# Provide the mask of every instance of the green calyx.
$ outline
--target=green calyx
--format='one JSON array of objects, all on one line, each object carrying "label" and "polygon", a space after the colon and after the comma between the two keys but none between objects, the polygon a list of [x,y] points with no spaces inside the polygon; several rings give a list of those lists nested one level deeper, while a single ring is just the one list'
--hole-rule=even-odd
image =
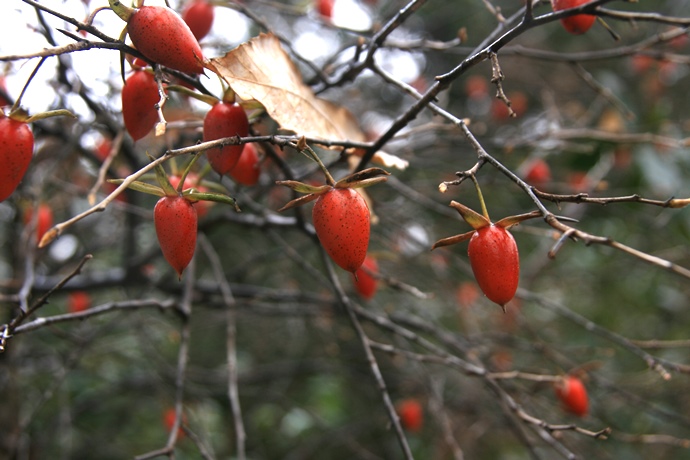
[{"label": "green calyx", "polygon": [[136,9],[127,6],[118,0],[109,0],[110,7],[123,21],[128,22],[133,14],[136,12]]},{"label": "green calyx", "polygon": [[328,175],[331,179],[328,184],[319,186],[310,185],[297,181],[288,180],[284,181],[276,181],[276,185],[283,185],[288,187],[297,192],[307,194],[291,201],[278,210],[279,212],[308,203],[316,199],[321,195],[335,188],[364,188],[387,180],[387,176],[391,173],[379,168],[369,168],[349,175],[331,185],[332,177]]},{"label": "green calyx", "polygon": [[526,220],[543,216],[541,212],[536,210],[528,213],[511,216],[502,219],[493,224],[487,217],[456,201],[451,201],[450,206],[457,210],[465,221],[474,229],[468,232],[438,240],[431,248],[433,250],[439,247],[449,246],[455,244],[468,240],[472,237],[475,232],[485,227],[492,225],[506,229],[518,224]]}]

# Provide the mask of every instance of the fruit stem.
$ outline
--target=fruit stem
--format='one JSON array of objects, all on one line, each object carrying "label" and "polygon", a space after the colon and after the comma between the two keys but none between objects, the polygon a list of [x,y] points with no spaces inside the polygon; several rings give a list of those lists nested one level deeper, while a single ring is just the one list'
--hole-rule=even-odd
[{"label": "fruit stem", "polygon": [[30,83],[33,79],[44,62],[48,57],[42,57],[29,77],[12,107],[11,106],[10,113],[11,113],[17,110],[20,106],[21,100],[27,89]]},{"label": "fruit stem", "polygon": [[311,148],[306,142],[306,138],[302,137],[297,143],[297,147],[300,152],[317,163],[324,174],[326,179],[327,184],[331,186],[335,186],[336,182],[329,172],[326,167],[316,153]]},{"label": "fruit stem", "polygon": [[222,101],[228,104],[232,104],[236,102],[236,94],[232,88],[228,86],[228,87],[224,92],[223,96]]},{"label": "fruit stem", "polygon": [[620,35],[614,31],[610,25],[603,19],[597,15],[597,19],[600,24],[606,29],[615,41],[620,41],[621,39]]},{"label": "fruit stem", "polygon": [[212,106],[218,103],[220,101],[217,97],[210,95],[202,94],[198,92],[190,90],[190,89],[181,85],[170,85],[165,87],[168,91],[177,92],[196,99],[202,102],[204,102]]},{"label": "fruit stem", "polygon": [[475,186],[479,199],[482,211],[483,216],[488,220],[490,221],[490,219],[486,205],[478,182],[474,174],[471,174],[470,176]]}]

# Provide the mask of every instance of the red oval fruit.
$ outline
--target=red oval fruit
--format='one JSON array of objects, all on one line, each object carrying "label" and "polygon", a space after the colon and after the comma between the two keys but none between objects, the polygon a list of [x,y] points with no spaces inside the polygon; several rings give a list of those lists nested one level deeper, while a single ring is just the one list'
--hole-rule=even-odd
[{"label": "red oval fruit", "polygon": [[68,299],[68,311],[71,313],[76,313],[84,311],[91,307],[91,300],[90,296],[87,292],[83,291],[74,291],[69,294]]},{"label": "red oval fruit", "polygon": [[206,0],[192,0],[182,13],[182,18],[189,27],[198,42],[205,37],[210,31],[212,27],[214,19],[214,6]]},{"label": "red oval fruit", "polygon": [[176,12],[169,8],[160,6],[144,6],[135,11],[129,19],[127,29],[133,44],[145,57],[161,65],[183,72],[193,74],[203,74],[203,53],[197,40],[187,24]]},{"label": "red oval fruit", "polygon": [[468,247],[468,254],[474,275],[481,289],[488,298],[499,305],[504,306],[513,298],[517,289],[519,277],[519,257],[516,243],[512,235],[504,228],[492,224],[475,231],[470,240]]},{"label": "red oval fruit", "polygon": [[[53,213],[51,208],[46,203],[41,203],[38,207],[38,211],[36,217],[36,226],[35,230],[36,236],[36,241],[40,242],[45,233],[53,226]],[[34,208],[28,207],[24,216],[24,224],[29,226],[34,218]]]},{"label": "red oval fruit", "polygon": [[402,401],[397,405],[396,410],[401,421],[403,428],[411,432],[417,432],[422,428],[423,422],[423,408],[419,401],[415,399],[407,399]]},{"label": "red oval fruit", "polygon": [[[576,15],[567,17],[560,20],[563,26],[569,33],[577,35],[586,33],[592,26],[596,20],[596,16],[585,14]],[[555,12],[580,6],[590,2],[592,0],[551,0],[552,7]]]},{"label": "red oval fruit", "polygon": [[0,203],[8,198],[15,190],[23,178],[28,168],[32,158],[34,145],[34,137],[27,123],[9,118],[0,112]]},{"label": "red oval fruit", "polygon": [[163,196],[157,203],[154,209],[154,221],[157,237],[164,257],[175,270],[180,278],[183,271],[192,259],[195,251],[197,235],[197,211],[188,200],[179,196]]},{"label": "red oval fruit", "polygon": [[158,113],[156,107],[160,100],[160,96],[158,90],[158,86],[152,74],[143,70],[135,70],[126,80],[122,90],[122,109],[125,127],[131,136],[135,141],[145,137],[151,130],[159,120]]},{"label": "red oval fruit", "polygon": [[257,183],[261,173],[260,164],[260,158],[255,146],[253,143],[244,144],[243,150],[235,166],[230,171],[230,176],[239,183],[248,186],[252,186]]},{"label": "red oval fruit", "polygon": [[354,274],[354,285],[357,292],[363,299],[368,300],[374,297],[377,290],[378,282],[377,278],[371,274],[378,274],[378,264],[375,258],[367,256],[362,265]]},{"label": "red oval fruit", "polygon": [[370,213],[364,198],[356,191],[349,188],[333,188],[318,197],[312,211],[313,223],[319,240],[327,253],[337,265],[353,274],[362,265],[366,257],[370,233]]},{"label": "red oval fruit", "polygon": [[[219,102],[213,106],[205,116],[203,130],[203,137],[204,141],[208,141],[235,136],[244,137],[248,136],[249,130],[249,125],[248,118],[244,110],[239,104],[235,103]],[[207,150],[207,158],[213,169],[219,174],[223,175],[228,173],[237,163],[243,150],[243,145],[228,145]]]},{"label": "red oval fruit", "polygon": [[559,382],[554,387],[556,395],[561,401],[566,410],[580,417],[585,416],[588,412],[589,404],[587,391],[582,381],[577,377],[569,375],[565,377]]}]

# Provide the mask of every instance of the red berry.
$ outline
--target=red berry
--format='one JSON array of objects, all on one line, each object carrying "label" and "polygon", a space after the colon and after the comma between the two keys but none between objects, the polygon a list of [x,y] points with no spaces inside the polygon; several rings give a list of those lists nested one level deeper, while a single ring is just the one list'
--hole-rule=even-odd
[{"label": "red berry", "polygon": [[566,376],[559,382],[554,387],[556,395],[561,401],[566,410],[580,417],[585,416],[588,412],[588,396],[587,391],[582,381],[578,378],[574,376]]},{"label": "red berry", "polygon": [[313,223],[319,240],[327,253],[337,265],[353,274],[362,265],[366,257],[370,233],[370,213],[364,198],[356,191],[349,188],[333,188],[318,197],[312,211]]},{"label": "red berry", "polygon": [[206,0],[192,0],[185,9],[182,14],[182,18],[189,27],[196,39],[199,41],[209,33],[212,27],[214,19],[214,6]]},{"label": "red berry", "polygon": [[143,70],[135,70],[126,80],[122,90],[122,109],[125,127],[131,136],[135,141],[145,137],[151,130],[159,120],[158,114],[156,106],[159,103],[160,97],[158,90],[158,86],[152,74]]},{"label": "red berry", "polygon": [[32,158],[33,153],[34,141],[33,135],[28,125],[24,122],[7,117],[0,112],[0,203],[8,198],[15,190],[23,178],[28,168]]},{"label": "red berry", "polygon": [[[596,15],[580,14],[560,19],[563,26],[569,33],[577,35],[587,32],[592,26],[596,20]],[[590,2],[592,0],[551,0],[552,6],[555,12],[566,9],[577,7]]]},{"label": "red berry", "polygon": [[193,74],[203,74],[203,53],[197,40],[187,24],[176,12],[169,8],[160,6],[143,6],[132,14],[128,21],[127,30],[134,46],[147,58],[161,65],[183,72]]},{"label": "red berry", "polygon": [[83,291],[74,291],[69,294],[68,299],[68,311],[71,313],[76,313],[84,311],[90,308],[91,304],[91,300],[90,296],[87,292]]},{"label": "red berry", "polygon": [[551,180],[551,173],[550,168],[544,160],[540,158],[535,158],[529,165],[525,177],[525,181],[533,185],[537,186],[541,186],[547,183]]},{"label": "red berry", "polygon": [[[209,141],[233,136],[246,137],[249,132],[249,124],[247,116],[244,110],[240,105],[235,103],[219,102],[213,106],[209,112],[205,115],[203,130],[203,137],[204,141]],[[221,175],[228,174],[237,163],[243,150],[243,145],[225,145],[227,146],[208,149],[207,154],[208,160],[214,170]]]},{"label": "red berry", "polygon": [[317,5],[317,9],[320,15],[328,19],[332,18],[334,4],[336,0],[316,0]]},{"label": "red berry", "polygon": [[398,404],[396,409],[401,421],[403,428],[411,432],[417,432],[422,429],[423,421],[423,408],[419,401],[415,399],[406,399]]},{"label": "red berry", "polygon": [[357,292],[363,299],[368,300],[374,297],[377,290],[378,279],[371,274],[378,274],[378,266],[377,262],[374,258],[367,256],[362,265],[354,274],[354,285]]},{"label": "red berry", "polygon": [[[51,208],[46,203],[41,203],[38,207],[38,212],[36,218],[36,241],[40,242],[45,233],[53,226],[53,213]],[[34,217],[34,208],[28,207],[24,216],[24,225],[30,225]]]},{"label": "red berry", "polygon": [[470,240],[468,247],[468,254],[474,275],[481,289],[488,298],[499,305],[504,306],[513,298],[517,289],[519,277],[519,259],[517,246],[513,237],[505,228],[491,224],[475,231]]},{"label": "red berry", "polygon": [[467,96],[471,99],[481,99],[485,98],[489,96],[489,84],[485,78],[479,75],[472,75],[467,78],[465,85],[465,92]]},{"label": "red berry", "polygon": [[248,186],[252,186],[257,183],[261,172],[260,165],[260,158],[255,146],[253,143],[244,144],[243,150],[235,166],[230,171],[230,176],[239,183]]},{"label": "red berry", "polygon": [[154,209],[154,221],[157,237],[164,257],[175,270],[180,278],[183,271],[192,259],[195,251],[197,235],[197,211],[188,200],[179,196],[164,196],[157,203]]},{"label": "red berry", "polygon": [[[163,415],[163,423],[167,431],[169,432],[173,429],[176,417],[176,411],[173,407],[166,409]],[[177,434],[178,439],[181,439],[185,434],[181,426],[183,424],[187,423],[186,415],[183,412],[182,416],[182,420]]]}]

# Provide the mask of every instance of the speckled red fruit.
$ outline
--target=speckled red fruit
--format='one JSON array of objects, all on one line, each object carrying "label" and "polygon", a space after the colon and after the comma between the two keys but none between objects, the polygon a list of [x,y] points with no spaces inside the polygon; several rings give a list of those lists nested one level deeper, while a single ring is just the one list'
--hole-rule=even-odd
[{"label": "speckled red fruit", "polygon": [[206,0],[192,0],[185,9],[182,14],[182,18],[189,27],[195,37],[198,41],[202,40],[210,31],[212,27],[214,19],[214,6]]},{"label": "speckled red fruit", "polygon": [[370,233],[370,214],[367,204],[361,195],[351,188],[338,189],[334,188],[323,194],[317,199],[312,212],[313,223],[319,240],[327,253],[337,265],[353,274],[362,265],[366,257]]},{"label": "speckled red fruit", "polygon": [[158,113],[156,107],[160,100],[160,96],[158,90],[158,86],[152,74],[143,70],[136,70],[127,78],[122,90],[122,110],[125,127],[132,138],[136,141],[146,136],[159,120]]},{"label": "speckled red fruit", "polygon": [[505,229],[492,224],[478,229],[471,237],[468,247],[468,254],[474,275],[481,289],[488,298],[499,305],[503,306],[513,298],[517,289],[519,277],[519,260],[518,249],[513,236]]},{"label": "speckled red fruit", "polygon": [[203,74],[203,53],[197,40],[187,24],[176,12],[169,8],[160,6],[144,6],[134,12],[128,22],[127,30],[134,46],[147,58],[161,65],[183,72],[193,74]]},{"label": "speckled red fruit", "polygon": [[157,237],[164,257],[181,277],[183,271],[192,259],[195,251],[197,235],[197,211],[188,200],[179,196],[164,196],[157,203],[154,209],[154,221]]},{"label": "speckled red fruit", "polygon": [[585,416],[588,412],[589,404],[587,391],[582,381],[578,378],[574,376],[565,376],[563,380],[557,383],[554,389],[557,396],[561,401],[566,410],[580,417]]},{"label": "speckled red fruit", "polygon": [[[577,35],[583,34],[589,30],[597,19],[595,15],[580,14],[561,19],[561,22],[563,26],[569,33]],[[551,0],[552,7],[555,12],[580,6],[592,1],[590,0]]]},{"label": "speckled red fruit", "polygon": [[33,154],[34,140],[32,132],[27,124],[5,116],[0,111],[0,203],[8,198],[15,190],[23,178],[29,166]]},{"label": "speckled red fruit", "polygon": [[[249,124],[247,116],[244,110],[240,105],[235,103],[219,102],[213,106],[205,116],[203,130],[203,137],[204,141],[208,141],[235,136],[244,137],[248,136],[249,130]],[[227,146],[210,149],[207,152],[207,158],[213,169],[219,174],[223,175],[228,174],[237,163],[243,150],[243,145],[227,145]]]},{"label": "speckled red fruit", "polygon": [[253,143],[244,144],[243,150],[235,166],[230,171],[230,176],[238,183],[248,186],[252,186],[257,183],[261,172],[260,163],[260,158],[255,146]]},{"label": "speckled red fruit", "polygon": [[354,278],[354,285],[359,296],[366,300],[373,298],[377,290],[378,284],[378,280],[372,274],[378,274],[378,264],[375,258],[367,256],[362,265],[355,273]]},{"label": "speckled red fruit", "polygon": [[396,410],[401,421],[403,428],[410,432],[417,432],[422,429],[423,421],[423,408],[420,402],[415,399],[406,399],[397,404]]}]

